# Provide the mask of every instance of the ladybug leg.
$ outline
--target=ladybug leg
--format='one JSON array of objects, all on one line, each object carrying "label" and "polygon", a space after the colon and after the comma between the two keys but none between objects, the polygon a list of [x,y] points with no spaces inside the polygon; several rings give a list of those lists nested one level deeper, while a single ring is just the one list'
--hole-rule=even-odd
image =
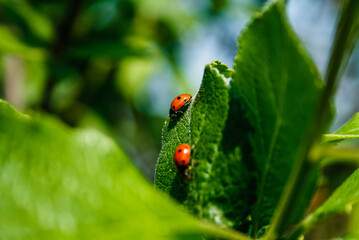
[{"label": "ladybug leg", "polygon": [[176,112],[171,109],[170,108],[169,114],[171,122],[173,122],[175,117],[176,117]]},{"label": "ladybug leg", "polygon": [[184,177],[188,180],[192,179],[193,174],[192,173],[194,167],[192,166],[188,166],[184,171]]},{"label": "ladybug leg", "polygon": [[180,118],[183,114],[184,113],[180,110],[178,110],[178,112],[177,110],[173,116],[175,119],[176,117],[176,126],[178,123]]}]

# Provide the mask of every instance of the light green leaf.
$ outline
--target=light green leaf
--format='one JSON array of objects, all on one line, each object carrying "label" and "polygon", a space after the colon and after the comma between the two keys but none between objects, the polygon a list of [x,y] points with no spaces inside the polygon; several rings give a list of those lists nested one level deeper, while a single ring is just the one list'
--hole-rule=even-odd
[{"label": "light green leaf", "polygon": [[359,168],[339,187],[335,191],[323,205],[322,205],[312,213],[305,218],[296,228],[293,232],[288,239],[294,240],[298,238],[301,234],[305,234],[307,232],[317,224],[325,219],[340,213],[347,213],[351,212],[353,205],[359,202]]},{"label": "light green leaf", "polygon": [[339,142],[343,140],[350,139],[359,138],[359,113],[356,113],[349,122],[348,122],[333,134],[324,134],[322,140],[323,143],[335,143]]},{"label": "light green leaf", "polygon": [[[250,127],[245,125],[241,126],[241,137],[249,140],[252,153],[242,160],[252,167],[258,178],[253,180],[257,182],[256,195],[257,202],[253,207],[251,215],[254,223],[254,232],[258,231],[262,227],[268,225],[288,180],[295,161],[300,151],[312,123],[319,95],[319,91],[322,84],[317,69],[300,44],[296,36],[288,24],[285,14],[285,4],[281,1],[274,1],[261,13],[254,18],[239,38],[239,48],[235,63],[233,78],[231,84],[234,94],[234,99],[249,123]],[[301,204],[292,212],[296,221],[303,214],[315,186],[310,186]],[[315,177],[311,181],[315,184]]]},{"label": "light green leaf", "polygon": [[200,232],[206,232],[213,236],[214,229],[202,224],[185,214],[183,210],[176,206],[163,195],[156,191],[139,173],[121,150],[115,145],[113,141],[99,133],[92,130],[74,130],[66,127],[54,119],[43,116],[37,116],[31,118],[18,112],[5,102],[0,100],[0,206],[1,210],[0,221],[0,239],[177,239],[201,239]]},{"label": "light green leaf", "polygon": [[[233,227],[239,230],[249,212],[247,191],[239,191],[244,184],[244,178],[246,174],[241,163],[241,152],[238,146],[225,150],[223,135],[228,113],[228,89],[224,79],[232,73],[226,66],[217,61],[206,66],[201,86],[193,101],[177,124],[168,120],[164,126],[162,147],[158,161],[155,181],[155,185],[172,196],[198,216],[207,219],[224,227]],[[186,181],[173,165],[173,157],[175,149],[182,143],[188,143],[193,146],[192,163],[194,167],[192,179]],[[231,138],[230,133],[231,129],[227,129],[228,138]]]}]

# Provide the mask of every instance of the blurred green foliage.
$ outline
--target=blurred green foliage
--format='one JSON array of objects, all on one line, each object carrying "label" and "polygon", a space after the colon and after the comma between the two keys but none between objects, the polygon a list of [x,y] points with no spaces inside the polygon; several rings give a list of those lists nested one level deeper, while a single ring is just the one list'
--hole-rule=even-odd
[{"label": "blurred green foliage", "polygon": [[189,216],[176,206],[167,197],[155,190],[141,174],[118,146],[109,138],[94,130],[79,130],[71,129],[52,117],[37,114],[33,117],[19,113],[5,101],[0,100],[0,210],[0,239],[7,239],[154,239],[158,240],[163,239],[201,239],[200,235],[202,231],[199,222]]},{"label": "blurred green foliage", "polygon": [[263,1],[228,1],[205,0],[201,1],[131,0],[81,0],[77,1],[9,0],[1,0],[0,5],[0,98],[4,98],[20,109],[33,109],[45,111],[56,115],[71,126],[90,126],[101,130],[117,140],[140,168],[152,181],[155,161],[160,147],[160,129],[168,111],[168,106],[173,97],[184,92],[193,92],[196,87],[193,80],[185,76],[182,61],[184,36],[192,29],[210,22],[220,22],[223,15],[235,7],[239,10],[236,14],[248,16],[260,7]]}]

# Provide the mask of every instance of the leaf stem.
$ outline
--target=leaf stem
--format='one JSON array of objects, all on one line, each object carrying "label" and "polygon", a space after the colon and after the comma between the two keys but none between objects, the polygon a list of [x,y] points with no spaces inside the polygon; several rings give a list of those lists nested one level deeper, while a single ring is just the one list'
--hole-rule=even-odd
[{"label": "leaf stem", "polygon": [[281,236],[286,231],[287,221],[290,217],[293,209],[299,200],[298,196],[305,190],[307,177],[315,170],[312,163],[307,160],[312,146],[320,140],[321,135],[328,127],[331,103],[339,82],[348,63],[358,37],[359,29],[359,0],[344,0],[342,7],[330,59],[328,63],[325,79],[326,84],[322,93],[314,119],[314,121],[301,154],[299,155],[290,177],[290,179],[284,191],[278,207],[274,215],[271,228],[267,234],[265,239],[275,239]]},{"label": "leaf stem", "polygon": [[334,93],[335,93],[340,80],[349,61],[350,57],[358,38],[359,32],[359,2],[356,0],[345,0],[342,7],[339,21],[330,59],[328,63],[326,74],[324,79],[326,83],[326,85],[323,93],[318,111],[316,124],[318,124],[315,132],[315,140],[317,140],[319,136],[327,127],[325,122],[330,109],[330,102],[333,98]]}]

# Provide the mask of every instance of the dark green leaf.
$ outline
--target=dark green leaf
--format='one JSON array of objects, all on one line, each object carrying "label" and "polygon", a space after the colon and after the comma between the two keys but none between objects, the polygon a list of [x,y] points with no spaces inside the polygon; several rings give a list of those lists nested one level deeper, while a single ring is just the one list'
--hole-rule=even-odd
[{"label": "dark green leaf", "polygon": [[[243,160],[250,166],[254,164],[254,171],[257,175],[256,202],[252,210],[252,217],[255,231],[268,224],[283,192],[284,187],[287,182],[297,156],[300,151],[313,119],[318,99],[321,83],[319,75],[313,63],[301,47],[297,38],[287,23],[284,10],[285,6],[282,1],[276,1],[270,5],[260,14],[255,17],[239,38],[239,48],[235,63],[233,77],[231,84],[234,94],[234,101],[243,108],[243,113],[251,126],[240,125],[242,138],[247,139],[250,143],[253,153]],[[310,199],[310,194],[303,198],[304,203],[296,209],[293,215],[301,215]],[[313,186],[307,189],[312,192]]]},{"label": "dark green leaf", "polygon": [[347,123],[334,133],[332,134],[324,134],[322,140],[323,143],[331,143],[329,142],[335,143],[348,139],[359,138],[359,113],[356,113],[348,123]]},{"label": "dark green leaf", "polygon": [[66,127],[52,118],[41,116],[30,117],[20,114],[5,102],[0,100],[0,187],[1,191],[0,206],[1,210],[0,221],[0,239],[7,239],[188,239],[201,239],[199,232],[199,223],[187,215],[153,188],[138,172],[124,154],[111,140],[99,133],[91,130],[73,130]]}]

